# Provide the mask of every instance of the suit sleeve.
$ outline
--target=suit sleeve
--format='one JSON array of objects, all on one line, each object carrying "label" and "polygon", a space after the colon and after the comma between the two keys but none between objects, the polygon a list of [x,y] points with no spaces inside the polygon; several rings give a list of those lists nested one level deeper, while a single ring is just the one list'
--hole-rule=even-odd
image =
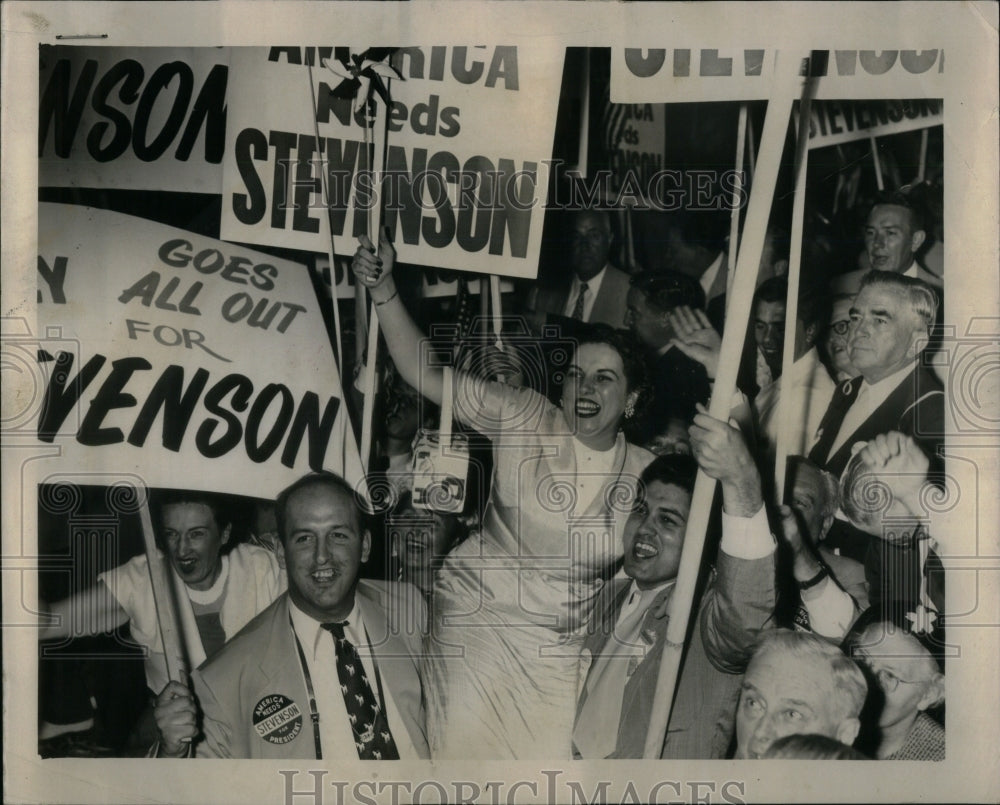
[{"label": "suit sleeve", "polygon": [[930,460],[928,479],[937,486],[944,486],[944,458],[939,455],[945,429],[944,395],[941,389],[931,389],[926,395],[910,408],[906,412],[901,419],[899,429],[903,432],[912,435]]},{"label": "suit sleeve", "polygon": [[[775,551],[758,558],[742,559],[726,553],[725,542],[719,552],[715,575],[706,593],[701,607],[699,628],[708,658],[714,667],[725,673],[743,673],[761,631],[771,625],[776,602],[775,581]],[[767,530],[766,518],[755,518],[758,526]],[[771,534],[756,534],[760,543]]]},{"label": "suit sleeve", "polygon": [[195,748],[195,757],[229,759],[233,758],[232,747],[232,728],[222,706],[199,672],[195,671],[192,675],[195,692],[203,717],[202,730],[203,736]]}]

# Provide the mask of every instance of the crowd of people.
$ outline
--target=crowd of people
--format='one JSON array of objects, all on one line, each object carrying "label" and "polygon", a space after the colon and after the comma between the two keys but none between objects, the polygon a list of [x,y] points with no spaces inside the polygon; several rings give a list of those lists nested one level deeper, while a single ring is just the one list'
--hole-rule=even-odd
[{"label": "crowd of people", "polygon": [[[725,237],[708,238],[711,223],[683,211],[663,222],[664,255],[652,269],[628,272],[612,264],[613,221],[605,211],[579,210],[569,222],[563,269],[507,299],[501,343],[460,332],[449,346],[454,372],[428,357],[428,345],[442,351],[428,314],[400,281],[392,244],[362,237],[351,268],[375,306],[388,354],[374,444],[379,506],[329,472],[306,475],[278,496],[255,544],[226,545],[230,530],[209,499],[195,494],[161,501],[157,520],[179,592],[182,630],[198,669],[188,683],[167,680],[142,556],[104,575],[86,598],[53,605],[64,617],[42,639],[72,635],[74,607],[97,607],[96,629],[130,623],[132,638],[148,648],[148,752],[161,757],[447,759],[642,758],[698,471],[719,484],[695,603],[661,758],[943,759],[944,578],[922,502],[943,474],[944,395],[930,360],[941,315],[941,272],[920,263],[932,229],[914,198],[899,192],[876,198],[866,220],[856,261],[837,270],[803,263],[791,365],[784,365],[788,278],[787,239],[772,231],[761,264],[736,391],[725,417],[709,415],[726,321],[730,273]],[[439,406],[451,411],[466,444],[469,470],[446,505],[437,506],[412,473],[415,443],[439,423]]]}]

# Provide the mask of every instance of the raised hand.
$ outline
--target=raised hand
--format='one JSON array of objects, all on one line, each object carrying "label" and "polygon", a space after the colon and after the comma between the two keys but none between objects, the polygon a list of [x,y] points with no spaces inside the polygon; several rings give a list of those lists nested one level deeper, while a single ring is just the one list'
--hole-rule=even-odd
[{"label": "raised hand", "polygon": [[722,484],[725,511],[733,516],[749,517],[757,513],[763,504],[760,475],[740,430],[731,423],[712,418],[703,405],[697,404],[698,411],[689,430],[693,453],[701,469],[709,476],[716,479]]},{"label": "raised hand", "polygon": [[395,292],[394,282],[390,282],[395,261],[395,251],[386,234],[382,231],[377,255],[369,238],[365,235],[359,236],[359,246],[352,261],[352,270],[358,282],[369,289],[376,303],[385,299]]},{"label": "raised hand", "polygon": [[912,437],[895,431],[877,435],[859,451],[859,459],[885,483],[889,486],[897,502],[902,504],[915,515],[920,511],[920,494],[927,480],[929,460]]},{"label": "raised hand", "polygon": [[674,332],[674,339],[670,342],[686,355],[704,366],[709,378],[714,378],[717,371],[721,346],[721,337],[711,324],[703,311],[685,306],[678,306],[668,313],[668,320]]}]

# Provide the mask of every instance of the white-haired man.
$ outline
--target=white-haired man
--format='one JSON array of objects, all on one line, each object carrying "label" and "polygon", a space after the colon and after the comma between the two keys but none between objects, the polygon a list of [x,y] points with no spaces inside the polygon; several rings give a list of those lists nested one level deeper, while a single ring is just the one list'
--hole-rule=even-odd
[{"label": "white-haired man", "polygon": [[782,629],[767,633],[754,653],[744,677],[736,720],[737,747],[736,757],[742,759],[760,759],[776,739],[795,734],[820,734],[850,746],[860,731],[860,716],[868,691],[866,680],[858,665],[837,647],[814,635]]}]

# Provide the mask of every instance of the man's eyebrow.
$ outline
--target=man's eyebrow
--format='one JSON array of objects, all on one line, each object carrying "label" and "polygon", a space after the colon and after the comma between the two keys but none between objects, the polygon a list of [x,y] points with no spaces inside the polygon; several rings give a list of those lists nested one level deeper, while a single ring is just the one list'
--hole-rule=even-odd
[{"label": "man's eyebrow", "polygon": [[685,516],[682,511],[678,508],[674,506],[662,505],[657,506],[657,510],[674,515],[680,519],[685,519]]},{"label": "man's eyebrow", "polygon": [[810,713],[814,712],[814,708],[812,704],[804,700],[792,699],[784,699],[780,702],[782,706],[789,706],[804,710],[808,710]]},{"label": "man's eyebrow", "polygon": [[876,316],[892,319],[893,316],[887,309],[877,308],[872,310],[872,314]]}]

